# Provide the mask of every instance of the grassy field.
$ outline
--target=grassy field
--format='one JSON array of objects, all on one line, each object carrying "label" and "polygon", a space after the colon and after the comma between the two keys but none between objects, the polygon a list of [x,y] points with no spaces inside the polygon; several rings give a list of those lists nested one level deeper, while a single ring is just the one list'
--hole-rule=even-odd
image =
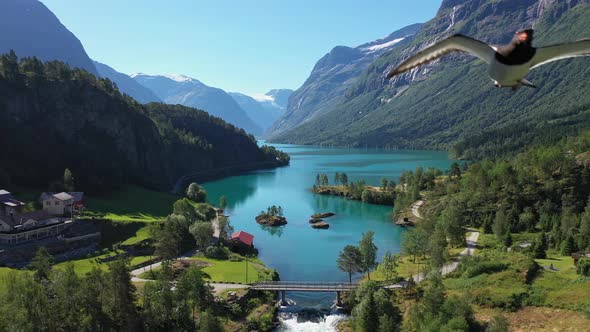
[{"label": "grassy field", "polygon": [[[247,270],[248,268],[248,277],[246,280],[246,261],[235,262],[235,261],[212,259],[200,256],[193,256],[191,260],[197,261],[207,264],[202,269],[209,277],[212,282],[241,283],[239,284],[251,283],[263,280],[270,270],[263,265],[260,261],[256,260],[248,259]],[[151,271],[144,272],[138,277],[145,279],[152,279],[156,277],[160,268],[156,268]]]},{"label": "grassy field", "polygon": [[124,189],[106,198],[98,197],[87,197],[87,210],[90,215],[94,214],[115,221],[127,221],[150,222],[161,220],[171,213],[173,203],[180,198],[169,193],[153,191],[134,186],[129,186]]},{"label": "grassy field", "polygon": [[560,256],[555,253],[550,253],[548,259],[536,259],[537,263],[544,267],[548,267],[552,264],[555,270],[543,270],[533,283],[531,292],[534,300],[540,305],[551,307],[583,311],[590,313],[590,278],[585,278],[575,273],[575,266],[571,257]]},{"label": "grassy field", "polygon": [[[91,271],[95,267],[106,271],[108,268],[108,263],[100,263],[98,260],[114,255],[114,252],[110,252],[96,257],[73,260],[59,263],[53,266],[54,269],[63,269],[69,264],[74,264],[74,269],[77,275],[82,276]],[[153,258],[151,256],[136,256],[131,258],[130,263],[131,267]]]}]

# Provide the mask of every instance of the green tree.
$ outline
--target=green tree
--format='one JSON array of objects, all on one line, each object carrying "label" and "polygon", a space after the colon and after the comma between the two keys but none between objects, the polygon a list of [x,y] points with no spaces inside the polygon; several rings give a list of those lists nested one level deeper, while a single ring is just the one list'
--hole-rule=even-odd
[{"label": "green tree", "polygon": [[346,173],[341,173],[340,177],[341,183],[345,186],[349,185],[348,184],[348,177]]},{"label": "green tree", "polygon": [[402,248],[404,253],[408,255],[412,256],[413,263],[416,263],[416,256],[423,255],[426,251],[428,244],[428,237],[427,233],[423,230],[419,228],[415,228],[405,232],[402,242]]},{"label": "green tree", "polygon": [[334,176],[334,184],[336,185],[340,182],[341,176],[339,172],[336,172]]},{"label": "green tree", "polygon": [[193,203],[189,200],[185,198],[176,201],[173,205],[173,213],[175,214],[184,216],[189,223],[193,223],[197,221],[203,220],[205,219],[196,209]]},{"label": "green tree", "polygon": [[71,192],[74,191],[74,178],[71,172],[67,167],[64,171],[63,180],[63,184],[65,191]]},{"label": "green tree", "polygon": [[493,317],[492,317],[485,330],[485,332],[508,332],[510,331],[509,324],[505,317],[501,315],[497,315]]},{"label": "green tree", "polygon": [[369,231],[364,233],[359,243],[359,250],[361,254],[361,266],[364,271],[367,272],[368,279],[370,280],[370,270],[374,268],[376,265],[377,246],[375,245],[373,240],[374,236],[374,231]]},{"label": "green tree", "polygon": [[548,247],[547,239],[544,231],[539,236],[537,240],[535,242],[533,248],[533,254],[534,258],[539,259],[545,259],[547,256],[546,251]]},{"label": "green tree", "polygon": [[356,328],[355,331],[369,332],[378,331],[379,325],[379,320],[378,311],[374,299],[373,293],[371,290],[355,308],[355,312],[353,314],[355,317],[355,323]]},{"label": "green tree", "polygon": [[214,316],[212,311],[210,310],[206,310],[208,311],[202,313],[201,316],[199,323],[199,327],[198,331],[201,332],[222,332],[223,328],[217,317]]},{"label": "green tree", "polygon": [[213,236],[213,228],[211,222],[199,222],[194,224],[190,228],[190,232],[194,237],[199,248],[204,249],[208,247],[211,243]]},{"label": "green tree", "polygon": [[343,249],[339,254],[337,261],[338,268],[342,271],[349,273],[349,282],[352,283],[352,274],[356,272],[362,272],[362,258],[361,253],[358,247],[350,245],[346,245]]},{"label": "green tree", "polygon": [[188,187],[186,193],[186,197],[195,202],[204,202],[206,201],[206,197],[207,195],[205,189],[200,186],[196,183],[192,182]]},{"label": "green tree", "polygon": [[234,229],[230,222],[229,218],[225,216],[219,216],[217,220],[219,232],[219,238],[228,241],[231,235],[234,231]]},{"label": "green tree", "polygon": [[386,178],[381,178],[381,188],[383,191],[387,191],[389,182],[388,181]]},{"label": "green tree", "polygon": [[201,269],[195,266],[192,266],[184,271],[178,280],[177,286],[179,295],[181,296],[181,300],[185,302],[191,309],[192,315],[192,320],[195,321],[195,313],[199,310],[206,310],[213,301],[212,288],[204,281],[205,275]]},{"label": "green tree", "polygon": [[226,196],[221,195],[219,201],[219,205],[221,209],[225,209],[227,205],[227,200]]},{"label": "green tree", "polygon": [[53,257],[49,253],[45,247],[40,247],[37,251],[35,256],[31,262],[29,268],[34,271],[35,278],[38,280],[48,280],[51,272],[51,267],[53,263]]},{"label": "green tree", "polygon": [[113,328],[122,331],[130,331],[139,329],[139,316],[136,307],[136,289],[131,279],[128,263],[126,260],[117,260],[109,263],[109,271],[107,275],[106,289],[102,289],[105,293],[103,305],[105,311],[113,325]]},{"label": "green tree", "polygon": [[590,259],[588,258],[582,258],[580,259],[579,259],[576,265],[576,272],[581,275],[586,277],[590,277]]},{"label": "green tree", "polygon": [[442,278],[440,274],[437,270],[433,270],[428,277],[428,285],[425,290],[423,298],[423,304],[425,312],[432,317],[436,317],[440,313],[446,297],[446,291],[444,286],[442,282]]},{"label": "green tree", "polygon": [[394,280],[398,276],[397,272],[397,268],[399,263],[399,256],[393,254],[389,251],[386,251],[383,257],[382,263],[379,264],[378,268],[384,276],[386,280]]},{"label": "green tree", "polygon": [[574,238],[570,234],[563,243],[562,245],[561,252],[563,256],[569,256],[574,252],[576,251]]},{"label": "green tree", "polygon": [[175,232],[173,228],[165,226],[158,230],[155,236],[155,249],[154,254],[160,257],[164,260],[167,261],[175,259],[179,255],[181,242],[182,239],[177,232]]}]

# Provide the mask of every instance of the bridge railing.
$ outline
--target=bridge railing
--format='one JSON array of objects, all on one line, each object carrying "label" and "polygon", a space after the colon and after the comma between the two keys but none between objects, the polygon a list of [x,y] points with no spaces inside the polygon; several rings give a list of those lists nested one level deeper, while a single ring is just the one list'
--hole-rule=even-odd
[{"label": "bridge railing", "polygon": [[359,285],[355,283],[351,284],[347,282],[334,282],[312,281],[268,281],[262,282],[255,283],[251,285],[252,288],[267,289],[315,289],[338,290],[348,290],[356,288]]}]

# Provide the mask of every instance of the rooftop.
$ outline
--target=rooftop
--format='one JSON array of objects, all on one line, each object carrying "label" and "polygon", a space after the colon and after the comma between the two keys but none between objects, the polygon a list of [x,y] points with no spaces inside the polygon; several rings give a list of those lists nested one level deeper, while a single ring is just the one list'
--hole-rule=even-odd
[{"label": "rooftop", "polygon": [[238,240],[243,243],[249,246],[251,246],[253,243],[254,236],[246,232],[242,231],[237,231],[239,232],[236,232],[231,235],[231,240]]}]

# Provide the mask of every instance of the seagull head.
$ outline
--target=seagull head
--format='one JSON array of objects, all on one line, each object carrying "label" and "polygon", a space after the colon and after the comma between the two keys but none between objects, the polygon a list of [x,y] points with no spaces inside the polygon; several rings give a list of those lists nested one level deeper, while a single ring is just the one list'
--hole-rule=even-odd
[{"label": "seagull head", "polygon": [[533,40],[534,30],[532,29],[527,29],[525,30],[517,31],[514,38],[514,41],[519,44],[531,44]]}]

